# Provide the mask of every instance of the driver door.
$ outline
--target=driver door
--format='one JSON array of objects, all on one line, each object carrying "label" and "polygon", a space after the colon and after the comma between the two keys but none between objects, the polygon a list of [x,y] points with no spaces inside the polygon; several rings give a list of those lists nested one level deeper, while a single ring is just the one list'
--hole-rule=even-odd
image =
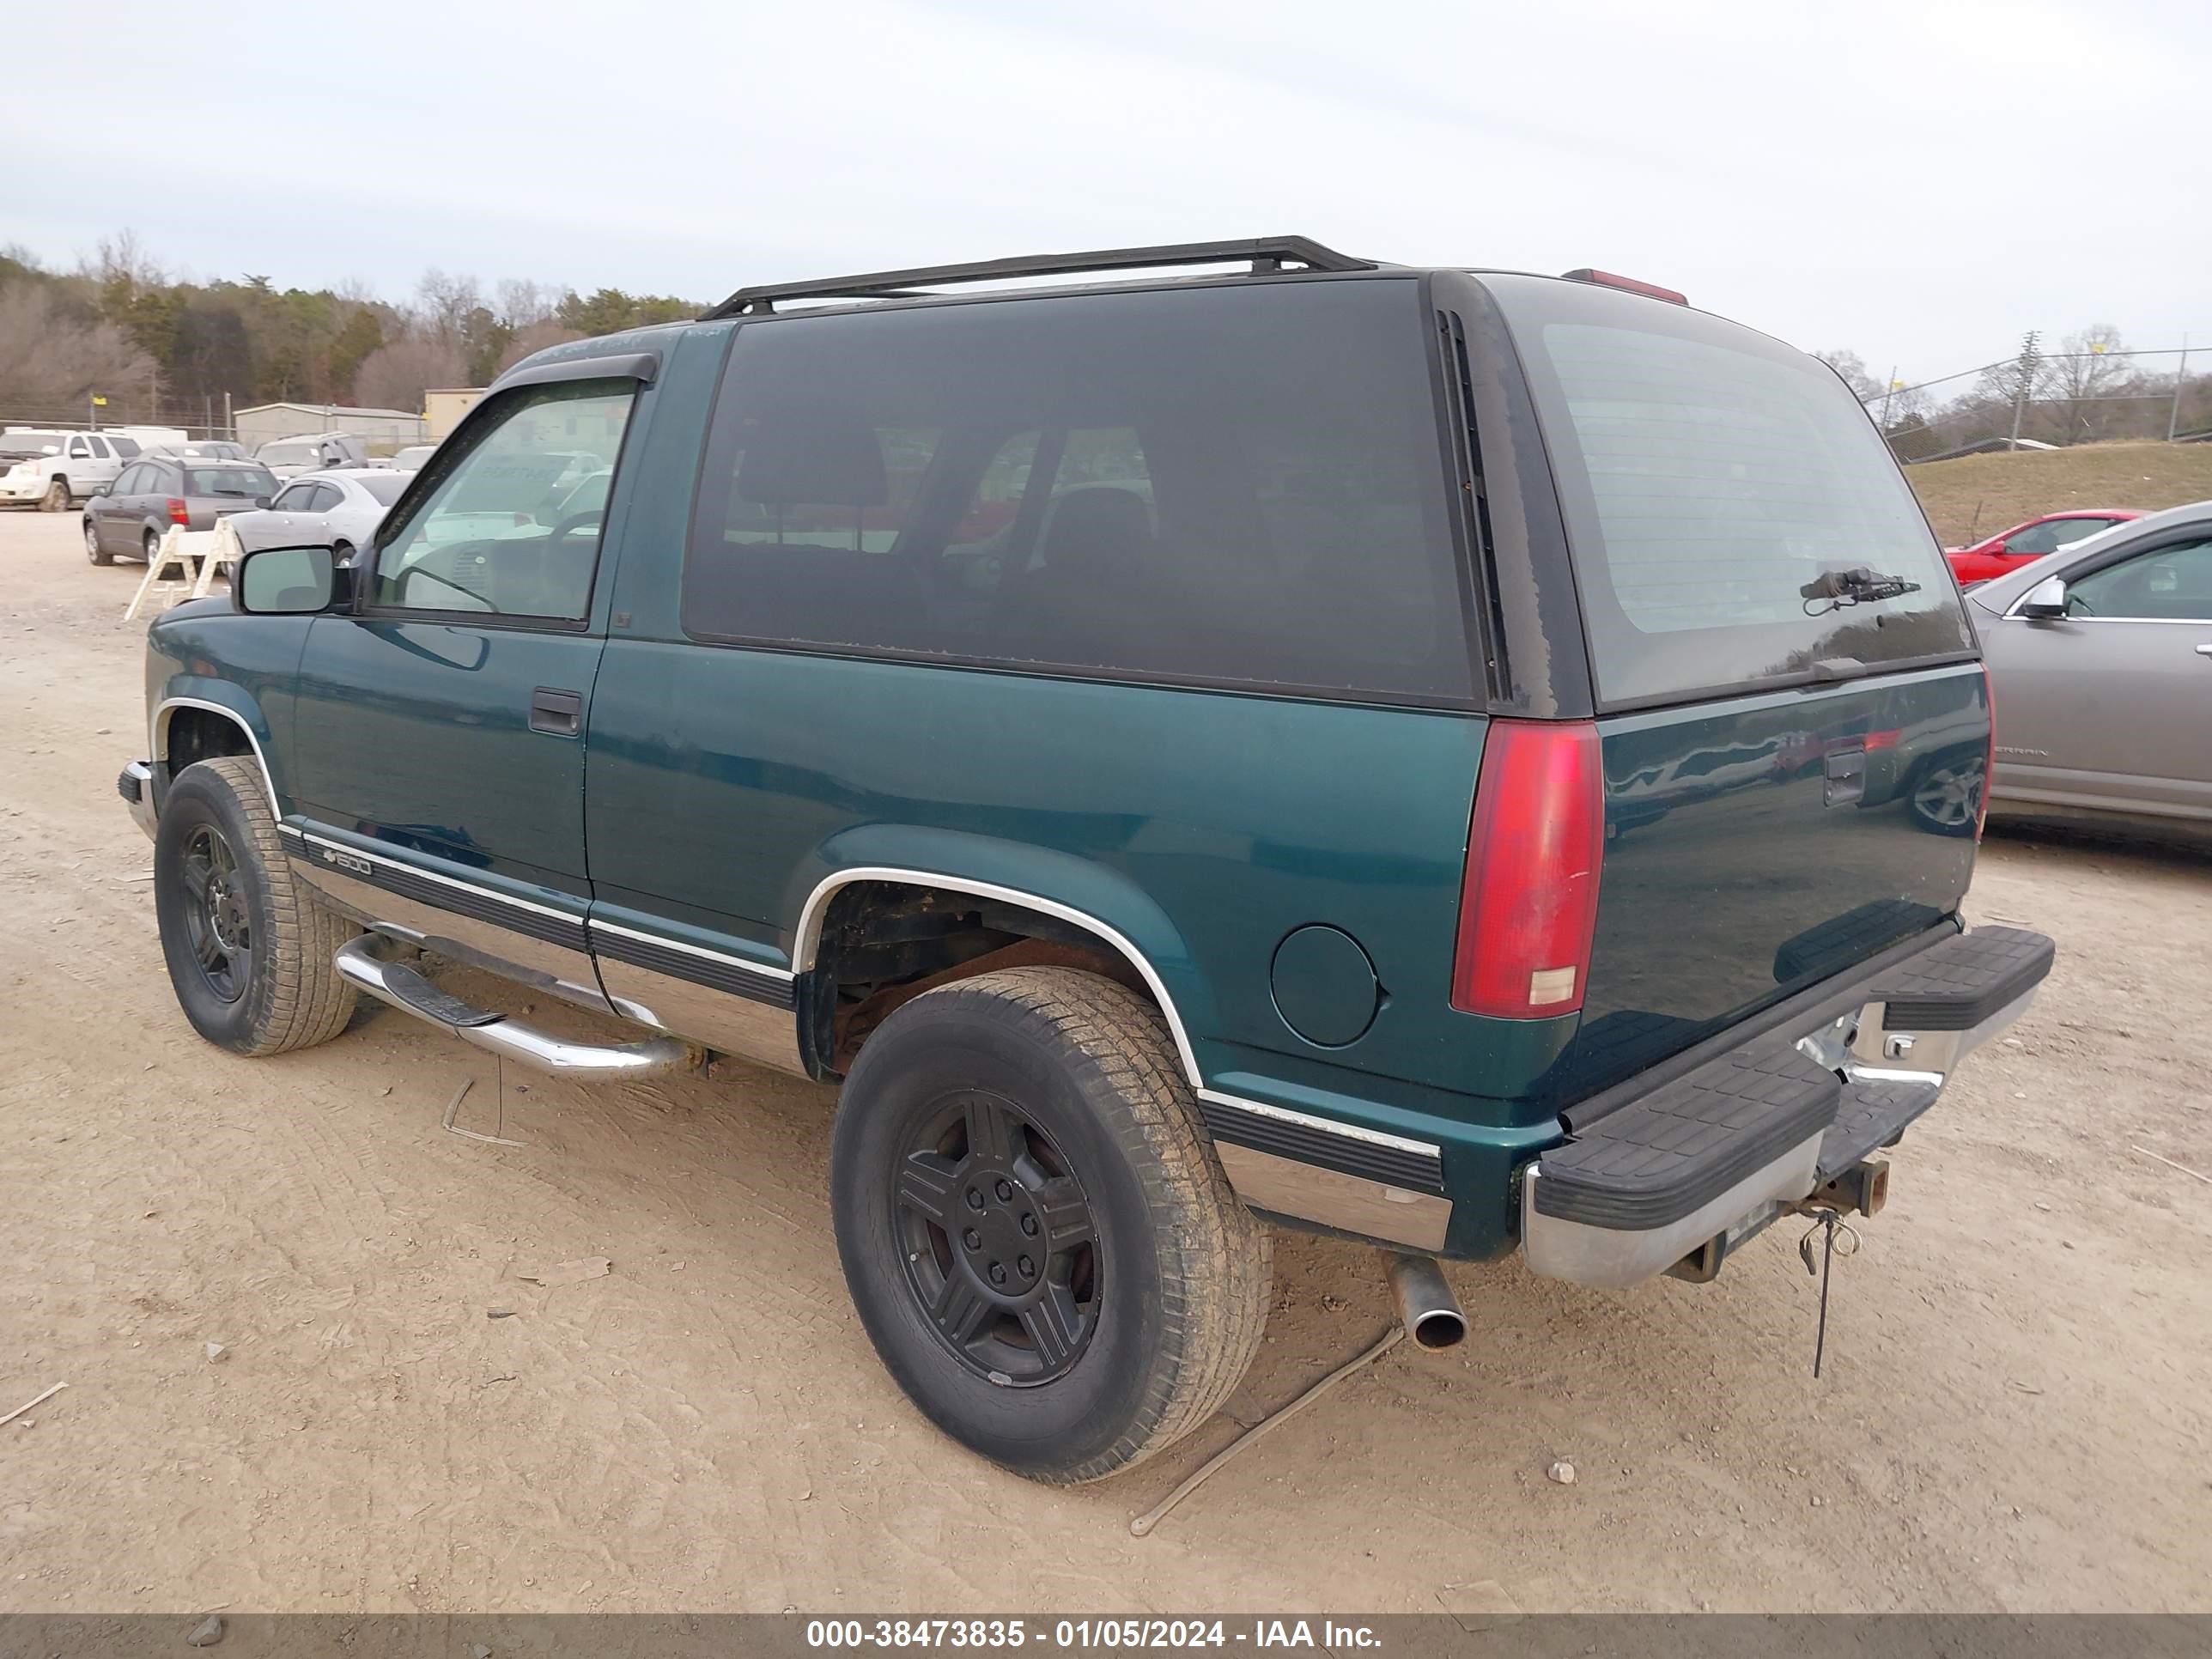
[{"label": "driver door", "polygon": [[1998,793],[2021,801],[2212,820],[2212,540],[2199,526],[2117,553],[2109,550],[2060,574],[2069,585],[2068,615],[2063,619],[2030,620],[2012,614],[1984,632],[1996,690]]},{"label": "driver door", "polygon": [[551,487],[581,444],[617,463],[643,386],[633,375],[599,376],[520,386],[487,398],[386,519],[361,560],[352,612],[317,617],[305,641],[291,741],[297,811],[285,823],[288,844],[307,875],[362,919],[575,1000],[604,1007],[582,927],[590,896],[582,823],[586,709],[605,639],[606,581],[600,577],[602,512],[556,517]]}]

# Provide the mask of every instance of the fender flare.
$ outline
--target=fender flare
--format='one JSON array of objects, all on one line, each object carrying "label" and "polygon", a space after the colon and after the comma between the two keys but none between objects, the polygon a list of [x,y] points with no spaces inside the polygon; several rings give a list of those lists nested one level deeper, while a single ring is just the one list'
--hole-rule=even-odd
[{"label": "fender flare", "polygon": [[165,764],[167,758],[167,738],[173,710],[185,708],[210,711],[237,726],[246,740],[261,773],[272,813],[282,814],[281,799],[276,792],[260,737],[246,714],[232,706],[204,698],[181,696],[165,698],[157,704],[149,716],[149,756],[153,761]]}]

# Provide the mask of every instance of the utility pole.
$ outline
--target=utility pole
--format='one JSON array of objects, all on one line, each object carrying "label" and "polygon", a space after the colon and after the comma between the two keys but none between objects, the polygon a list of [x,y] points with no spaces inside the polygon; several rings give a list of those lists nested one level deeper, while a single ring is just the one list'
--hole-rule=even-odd
[{"label": "utility pole", "polygon": [[2039,331],[2030,330],[2024,335],[2021,352],[2015,365],[2016,389],[2008,449],[2016,450],[2019,443],[2025,407],[2040,365]]},{"label": "utility pole", "polygon": [[2178,428],[2179,415],[2185,379],[2189,344],[2188,336],[2185,331],[2170,411],[2166,441],[2170,443],[2174,441]]},{"label": "utility pole", "polygon": [[226,415],[225,426],[226,434],[231,441],[236,441],[236,432],[232,406],[232,394],[228,389],[225,393],[225,406]]},{"label": "utility pole", "polygon": [[1890,431],[1890,414],[1892,400],[1899,383],[1897,378],[1897,367],[1894,363],[1886,383],[1886,388],[1882,402],[1881,425],[1885,435]]}]

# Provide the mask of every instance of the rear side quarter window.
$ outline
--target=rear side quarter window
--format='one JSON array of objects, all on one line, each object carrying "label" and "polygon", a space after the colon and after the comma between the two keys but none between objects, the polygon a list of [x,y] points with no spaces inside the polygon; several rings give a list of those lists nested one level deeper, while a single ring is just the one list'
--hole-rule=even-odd
[{"label": "rear side quarter window", "polygon": [[1078,673],[1462,704],[1471,695],[1470,665],[1425,351],[1426,318],[1415,283],[1394,279],[1065,296],[764,320],[738,330],[711,429],[683,585],[683,627],[702,639]]}]

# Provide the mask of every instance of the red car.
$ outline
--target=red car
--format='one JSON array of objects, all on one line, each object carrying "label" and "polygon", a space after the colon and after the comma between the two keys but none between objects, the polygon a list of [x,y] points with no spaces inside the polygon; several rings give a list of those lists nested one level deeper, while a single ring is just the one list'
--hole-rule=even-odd
[{"label": "red car", "polygon": [[2045,514],[1971,545],[1944,550],[1954,573],[1962,586],[1994,579],[2033,560],[2120,523],[2144,516],[2136,509],[2078,509]]}]

